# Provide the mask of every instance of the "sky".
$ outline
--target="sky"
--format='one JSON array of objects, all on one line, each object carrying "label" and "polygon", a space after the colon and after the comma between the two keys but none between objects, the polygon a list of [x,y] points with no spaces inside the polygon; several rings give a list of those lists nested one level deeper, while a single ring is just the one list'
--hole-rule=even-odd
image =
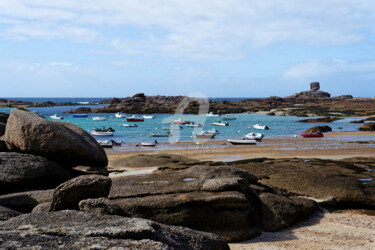
[{"label": "sky", "polygon": [[148,95],[186,95],[198,93],[212,97],[252,97],[285,96],[309,89],[309,82],[320,81],[322,91],[329,91],[333,96],[348,94],[365,97],[375,97],[375,0],[265,0],[261,1],[247,0],[107,0],[0,0],[0,97],[127,97],[142,92]]}]

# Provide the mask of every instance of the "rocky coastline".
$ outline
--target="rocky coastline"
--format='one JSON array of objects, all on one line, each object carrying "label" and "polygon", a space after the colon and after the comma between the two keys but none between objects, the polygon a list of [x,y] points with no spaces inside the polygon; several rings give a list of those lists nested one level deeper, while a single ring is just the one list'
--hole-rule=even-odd
[{"label": "rocky coastline", "polygon": [[110,248],[114,247],[164,249],[230,249],[227,243],[249,240],[265,232],[275,232],[307,219],[319,209],[360,209],[375,210],[375,158],[354,158],[342,160],[326,160],[310,158],[290,159],[257,158],[228,162],[199,161],[174,155],[136,155],[115,162],[120,169],[135,165],[141,168],[158,167],[153,173],[142,175],[108,175],[108,159],[106,153],[87,132],[74,125],[64,122],[50,121],[31,111],[13,109],[8,117],[1,120],[5,125],[4,135],[0,134],[0,248]]}]

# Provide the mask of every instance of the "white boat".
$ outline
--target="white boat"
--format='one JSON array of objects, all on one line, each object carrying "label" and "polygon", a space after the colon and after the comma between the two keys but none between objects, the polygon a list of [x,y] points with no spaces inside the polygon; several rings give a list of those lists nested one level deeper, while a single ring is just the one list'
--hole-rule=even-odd
[{"label": "white boat", "polygon": [[204,126],[200,123],[190,122],[192,123],[186,124],[184,125],[187,127],[202,127]]},{"label": "white boat", "polygon": [[99,116],[91,118],[95,121],[103,121],[108,119],[106,117],[102,117]]},{"label": "white boat", "polygon": [[137,124],[127,124],[125,123],[121,125],[124,127],[138,127]]},{"label": "white boat", "polygon": [[153,141],[155,142],[141,142],[141,146],[149,146],[147,147],[151,146],[152,147],[157,145],[157,141]]},{"label": "white boat", "polygon": [[247,134],[244,137],[249,140],[254,140],[261,141],[264,136],[264,134],[260,133],[251,132]]},{"label": "white boat", "polygon": [[231,117],[227,115],[223,116],[220,118],[223,120],[236,120],[236,117]]},{"label": "white boat", "polygon": [[211,134],[217,135],[215,134],[220,134],[219,131],[214,128],[210,129],[212,130],[204,131],[205,132]]},{"label": "white boat", "polygon": [[213,125],[216,126],[229,126],[229,122],[225,122],[225,123],[220,121],[218,122],[214,122]]},{"label": "white boat", "polygon": [[91,130],[91,134],[95,136],[113,136],[113,132],[107,131],[97,131],[93,130],[92,132]]},{"label": "white boat", "polygon": [[235,145],[255,145],[257,141],[255,140],[249,140],[244,138],[242,139],[228,139],[227,141],[232,144]]},{"label": "white boat", "polygon": [[218,117],[221,115],[217,114],[213,114],[213,112],[209,112],[209,113],[205,115],[208,117]]},{"label": "white boat", "polygon": [[200,132],[202,133],[196,134],[197,139],[198,138],[206,138],[210,139],[215,137],[215,134],[209,133],[208,133],[205,131]]},{"label": "white boat", "polygon": [[51,119],[60,120],[65,119],[63,117],[57,114],[52,115],[50,117]]},{"label": "white boat", "polygon": [[179,130],[184,128],[180,125],[170,125],[172,126],[163,127],[164,130]]},{"label": "white boat", "polygon": [[162,134],[158,132],[157,133],[153,133],[152,132],[151,137],[167,137],[172,136],[170,132],[169,131],[165,134]]},{"label": "white boat", "polygon": [[115,117],[118,118],[126,118],[126,115],[121,113],[122,112],[119,112],[115,114]]},{"label": "white boat", "polygon": [[156,117],[153,115],[143,115],[143,118],[146,119],[153,119]]},{"label": "white boat", "polygon": [[77,102],[78,104],[85,105],[89,104],[89,102],[87,101],[80,101],[82,102]]},{"label": "white boat", "polygon": [[104,148],[104,147],[111,148],[113,147],[113,142],[110,140],[106,140],[102,141],[98,140],[97,142],[98,142],[100,146]]},{"label": "white boat", "polygon": [[259,129],[266,130],[270,128],[266,125],[260,124],[256,124],[252,126],[254,127],[252,128]]}]

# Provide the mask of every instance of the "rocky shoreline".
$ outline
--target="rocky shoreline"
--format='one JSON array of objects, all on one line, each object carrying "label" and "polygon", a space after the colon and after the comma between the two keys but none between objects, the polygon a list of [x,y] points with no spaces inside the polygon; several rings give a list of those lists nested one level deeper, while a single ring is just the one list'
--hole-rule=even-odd
[{"label": "rocky shoreline", "polygon": [[65,122],[50,121],[30,111],[13,109],[5,124],[5,133],[0,139],[0,248],[107,248],[116,247],[164,249],[230,249],[227,243],[248,240],[258,236],[264,231],[275,232],[308,218],[322,207],[330,209],[364,209],[375,210],[375,158],[355,158],[342,160],[257,158],[228,162],[201,161],[170,155],[138,155],[116,161],[118,169],[137,165],[141,168],[158,167],[153,173],[142,175],[116,175],[109,177],[107,169],[108,160],[104,151],[89,134],[76,126]]}]

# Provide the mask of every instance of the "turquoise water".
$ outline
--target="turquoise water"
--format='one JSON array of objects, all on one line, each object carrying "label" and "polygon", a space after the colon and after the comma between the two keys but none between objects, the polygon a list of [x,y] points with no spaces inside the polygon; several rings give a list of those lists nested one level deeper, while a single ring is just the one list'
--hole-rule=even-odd
[{"label": "turquoise water", "polygon": [[[156,139],[160,142],[192,141],[196,139],[194,135],[203,129],[201,128],[190,128],[183,126],[182,130],[172,130],[173,137],[159,138],[154,138],[149,135],[152,133],[159,132],[164,134],[168,131],[162,128],[167,127],[170,121],[180,118],[184,120],[188,120],[198,122],[204,124],[203,130],[215,128],[211,123],[222,120],[218,117],[207,117],[204,115],[180,115],[158,114],[155,119],[145,119],[145,121],[137,123],[138,127],[123,127],[122,123],[133,123],[127,122],[125,118],[115,118],[114,114],[88,114],[88,118],[73,118],[71,114],[63,114],[64,111],[78,108],[80,106],[62,106],[64,107],[30,108],[30,109],[50,119],[49,115],[58,114],[64,116],[64,121],[73,123],[88,131],[92,130],[95,127],[111,127],[116,130],[113,137],[96,137],[101,140],[108,139],[121,140],[127,143],[138,143],[141,141],[150,141]],[[335,131],[356,131],[361,124],[354,124],[348,122],[361,118],[348,118],[330,123],[321,123],[317,124],[301,123],[297,121],[305,118],[290,116],[269,116],[261,114],[233,114],[229,116],[235,116],[237,120],[228,121],[230,126],[214,126],[220,133],[213,140],[239,139],[249,132],[261,132],[265,134],[265,138],[276,137],[281,137],[298,135],[303,131],[313,126],[320,125],[328,125]],[[268,130],[255,130],[251,125],[258,123],[267,125],[271,128]],[[103,116],[107,117],[107,121],[92,121],[93,116]],[[0,112],[4,112],[9,113],[11,109],[0,109]],[[105,105],[96,105],[94,106],[84,106],[94,108],[102,107]],[[342,130],[338,130],[337,127],[342,127]]]}]

